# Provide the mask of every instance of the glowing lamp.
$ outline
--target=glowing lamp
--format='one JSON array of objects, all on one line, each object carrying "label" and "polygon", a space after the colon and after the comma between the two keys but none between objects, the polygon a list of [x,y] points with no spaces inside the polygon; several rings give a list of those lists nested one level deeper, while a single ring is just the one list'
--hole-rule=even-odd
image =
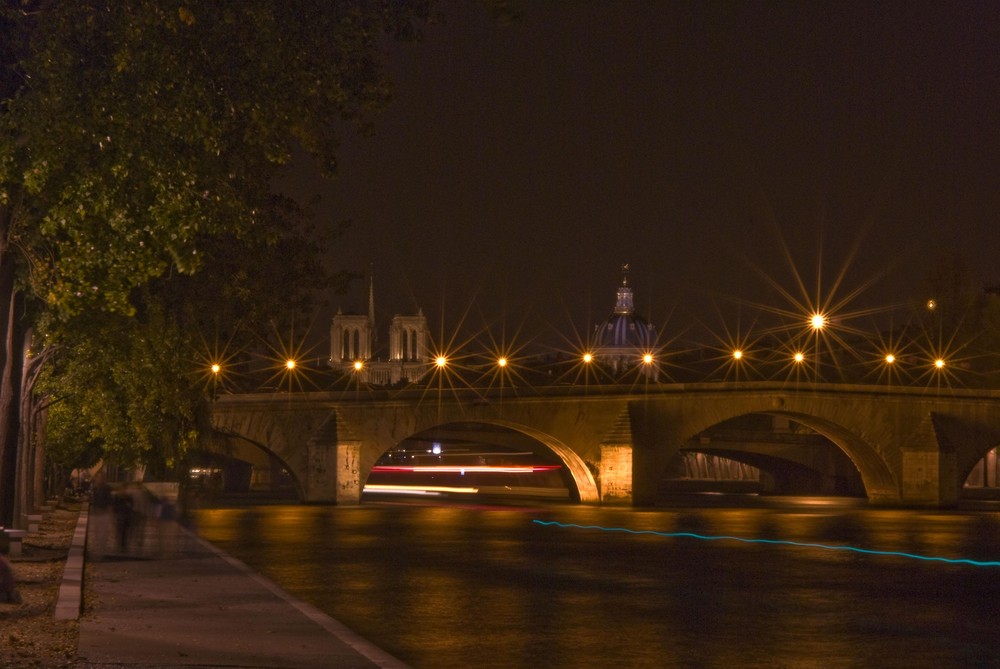
[{"label": "glowing lamp", "polygon": [[652,355],[653,354],[646,353],[643,357],[643,362],[646,364],[650,364],[652,363],[654,359]]},{"label": "glowing lamp", "polygon": [[742,358],[743,354],[744,353],[740,350],[738,349],[733,351],[732,355],[735,360],[739,360]]},{"label": "glowing lamp", "polygon": [[288,359],[285,364],[285,367],[289,370],[293,370],[296,366],[296,361],[293,359]]},{"label": "glowing lamp", "polygon": [[888,364],[892,364],[894,363],[896,359],[894,355],[890,353],[885,356],[885,362]]},{"label": "glowing lamp", "polygon": [[796,352],[794,355],[794,360],[796,363],[800,363],[804,361],[805,357],[803,353],[801,352]]},{"label": "glowing lamp", "polygon": [[213,374],[219,374],[221,371],[221,366],[217,363],[215,363],[211,365],[211,370]]},{"label": "glowing lamp", "polygon": [[935,360],[934,364],[937,369],[941,369],[945,367],[945,362],[943,359],[939,358]]},{"label": "glowing lamp", "polygon": [[812,315],[810,319],[810,323],[811,327],[815,330],[821,330],[826,324],[826,318],[823,314],[817,313]]},{"label": "glowing lamp", "polygon": [[507,364],[507,359],[504,357],[500,357],[497,362],[498,366],[501,367],[505,367]]},{"label": "glowing lamp", "polygon": [[437,367],[442,368],[446,366],[447,360],[445,356],[441,355],[436,358],[435,363]]},{"label": "glowing lamp", "polygon": [[356,371],[360,371],[363,369],[364,365],[363,361],[359,360],[358,360],[354,362],[353,366],[355,370]]},{"label": "glowing lamp", "polygon": [[583,355],[583,360],[585,363],[589,363],[593,361],[593,356],[592,354],[588,352]]}]

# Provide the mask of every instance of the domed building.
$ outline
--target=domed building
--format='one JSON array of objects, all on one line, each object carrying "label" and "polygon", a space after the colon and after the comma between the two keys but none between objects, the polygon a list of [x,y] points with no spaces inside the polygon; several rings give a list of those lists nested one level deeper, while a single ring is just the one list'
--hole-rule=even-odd
[{"label": "domed building", "polygon": [[616,377],[632,369],[642,365],[642,375],[651,380],[658,380],[658,337],[655,327],[635,312],[633,291],[628,282],[629,265],[622,266],[623,278],[617,292],[615,307],[607,320],[595,327],[592,350],[595,360],[611,371]]}]

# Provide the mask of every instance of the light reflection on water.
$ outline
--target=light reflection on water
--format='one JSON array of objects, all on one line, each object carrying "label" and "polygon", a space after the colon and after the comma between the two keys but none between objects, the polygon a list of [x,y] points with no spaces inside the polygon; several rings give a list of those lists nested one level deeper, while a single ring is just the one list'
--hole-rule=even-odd
[{"label": "light reflection on water", "polygon": [[870,667],[1000,667],[1000,637],[996,625],[1000,602],[1000,567],[984,568],[805,548],[552,528],[532,523],[532,519],[657,531],[789,540],[948,557],[1000,560],[1000,512],[928,512],[861,508],[849,505],[777,504],[752,508],[681,508],[646,510],[574,506],[526,508],[368,504],[359,507],[273,506],[199,511],[200,534],[417,669],[464,667]]}]

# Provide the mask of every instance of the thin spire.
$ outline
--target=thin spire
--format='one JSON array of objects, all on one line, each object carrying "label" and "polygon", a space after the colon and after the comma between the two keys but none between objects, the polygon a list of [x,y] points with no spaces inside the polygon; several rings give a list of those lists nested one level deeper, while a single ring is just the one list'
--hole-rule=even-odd
[{"label": "thin spire", "polygon": [[368,318],[370,325],[374,328],[375,324],[374,279],[373,264],[370,264],[369,279],[370,277],[368,314]]}]

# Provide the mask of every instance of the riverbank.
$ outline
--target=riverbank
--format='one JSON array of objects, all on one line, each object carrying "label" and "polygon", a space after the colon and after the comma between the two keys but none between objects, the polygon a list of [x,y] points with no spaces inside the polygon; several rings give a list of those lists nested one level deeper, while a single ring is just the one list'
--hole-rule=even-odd
[{"label": "riverbank", "polygon": [[20,604],[0,603],[0,666],[42,669],[63,669],[75,667],[79,634],[78,620],[56,620],[54,615],[65,565],[81,508],[81,502],[62,502],[57,508],[44,513],[38,532],[25,536],[21,556],[5,556],[11,564],[17,587],[22,599]]}]

